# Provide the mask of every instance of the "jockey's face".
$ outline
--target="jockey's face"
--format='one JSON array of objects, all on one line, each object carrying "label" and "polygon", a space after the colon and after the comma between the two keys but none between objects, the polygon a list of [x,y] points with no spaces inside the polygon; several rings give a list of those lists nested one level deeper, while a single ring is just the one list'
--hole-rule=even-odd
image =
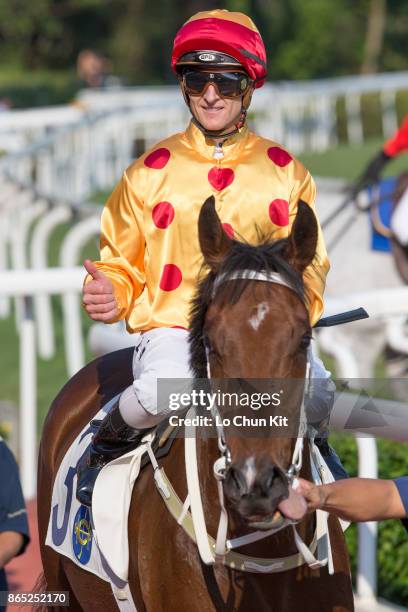
[{"label": "jockey's face", "polygon": [[190,107],[193,114],[205,129],[209,131],[217,131],[222,130],[225,134],[234,129],[239,120],[242,107],[242,96],[234,99],[221,97],[214,85],[210,84],[200,96],[189,95]]}]

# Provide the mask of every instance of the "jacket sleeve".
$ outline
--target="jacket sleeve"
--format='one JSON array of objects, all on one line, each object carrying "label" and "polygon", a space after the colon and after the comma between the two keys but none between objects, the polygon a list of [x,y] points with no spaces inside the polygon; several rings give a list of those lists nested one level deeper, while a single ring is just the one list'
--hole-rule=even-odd
[{"label": "jacket sleeve", "polygon": [[326,277],[330,267],[322,232],[315,208],[316,187],[313,179],[308,171],[297,161],[296,175],[293,188],[291,192],[289,206],[289,231],[290,231],[296,216],[299,198],[311,206],[315,214],[318,225],[318,239],[315,257],[311,264],[305,270],[303,276],[306,288],[306,293],[310,317],[311,325],[315,325],[322,315],[324,308],[323,294],[325,289]]},{"label": "jacket sleeve", "polygon": [[383,149],[384,153],[390,157],[394,157],[403,152],[408,150],[408,114],[399,128],[395,133],[384,145]]},{"label": "jacket sleeve", "polygon": [[108,321],[112,323],[124,318],[138,296],[142,293],[145,283],[144,257],[145,251],[145,239],[143,223],[143,202],[136,194],[126,172],[107,201],[102,214],[101,223],[100,252],[100,260],[93,263],[113,282],[119,313],[112,321]]}]

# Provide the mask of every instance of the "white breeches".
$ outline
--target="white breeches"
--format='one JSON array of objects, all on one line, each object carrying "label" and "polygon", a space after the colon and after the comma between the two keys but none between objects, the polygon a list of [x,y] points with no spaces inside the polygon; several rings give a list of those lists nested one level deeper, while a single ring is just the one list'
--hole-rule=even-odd
[{"label": "white breeches", "polygon": [[153,426],[170,413],[169,404],[161,401],[157,394],[158,379],[190,379],[191,383],[182,382],[172,384],[172,391],[175,391],[175,384],[183,386],[176,391],[182,392],[188,391],[191,387],[193,375],[190,369],[189,360],[188,331],[182,329],[172,328],[158,328],[139,334],[136,342],[133,360],[133,372],[134,380],[133,385],[127,388],[120,398],[120,411],[124,420],[131,426],[137,428],[145,428]]}]

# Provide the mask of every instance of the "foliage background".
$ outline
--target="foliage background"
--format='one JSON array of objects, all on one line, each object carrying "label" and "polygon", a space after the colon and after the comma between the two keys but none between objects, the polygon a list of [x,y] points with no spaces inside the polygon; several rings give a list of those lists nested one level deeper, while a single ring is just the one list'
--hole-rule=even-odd
[{"label": "foliage background", "polygon": [[[380,596],[399,605],[404,606],[408,609],[408,539],[406,530],[399,521],[385,521],[378,524],[377,570],[378,584],[378,592]],[[408,475],[408,443],[396,443],[390,440],[378,439],[377,444],[379,461],[378,468],[380,478],[395,478]],[[330,435],[330,443],[334,446],[350,476],[357,476],[358,467],[356,441],[352,436],[334,434]],[[357,564],[358,536],[357,526],[353,524],[346,530],[346,539],[350,556],[353,578],[355,580]]]},{"label": "foliage background", "polygon": [[408,56],[408,3],[404,0],[248,0],[158,0],[39,0],[30,3],[23,0],[0,0],[0,96],[8,95],[16,107],[28,104],[62,102],[73,96],[78,86],[75,71],[75,60],[81,49],[90,48],[104,52],[112,61],[112,70],[124,83],[137,85],[173,83],[174,78],[169,66],[173,38],[180,25],[196,11],[217,8],[245,11],[253,18],[264,38],[267,47],[270,79],[308,79],[378,71],[405,70]]}]

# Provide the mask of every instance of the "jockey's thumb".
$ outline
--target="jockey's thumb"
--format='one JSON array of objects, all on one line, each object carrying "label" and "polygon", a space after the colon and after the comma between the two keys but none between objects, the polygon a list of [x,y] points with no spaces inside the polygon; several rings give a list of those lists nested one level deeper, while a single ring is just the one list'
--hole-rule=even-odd
[{"label": "jockey's thumb", "polygon": [[105,283],[108,281],[107,277],[99,270],[98,269],[92,261],[88,259],[86,259],[83,264],[86,270],[90,276],[92,276],[93,280],[97,281],[101,281]]}]

